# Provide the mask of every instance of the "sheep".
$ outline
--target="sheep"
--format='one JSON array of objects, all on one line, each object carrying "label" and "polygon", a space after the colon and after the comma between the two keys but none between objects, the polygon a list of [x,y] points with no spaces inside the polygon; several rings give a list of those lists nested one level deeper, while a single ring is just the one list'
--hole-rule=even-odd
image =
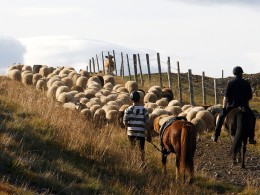
[{"label": "sheep", "polygon": [[85,106],[88,101],[89,103],[89,99],[84,97],[85,98],[80,98],[80,103],[85,104]]},{"label": "sheep", "polygon": [[144,99],[144,103],[148,103],[149,102],[155,103],[158,99],[157,95],[153,93],[148,92],[148,93],[145,94]]},{"label": "sheep", "polygon": [[53,86],[59,86],[57,87],[61,86],[65,86],[65,83],[64,82],[60,80],[57,80],[53,82],[52,85]]},{"label": "sheep", "polygon": [[144,107],[147,108],[148,112],[151,113],[152,113],[153,110],[159,106],[155,103],[149,102],[147,103],[145,103]]},{"label": "sheep", "polygon": [[154,115],[155,115],[159,116],[164,114],[168,114],[168,113],[165,109],[159,108],[155,108],[152,113]]},{"label": "sheep", "polygon": [[212,113],[213,117],[214,116],[219,113],[220,113],[223,107],[221,104],[216,105],[212,106],[211,106],[206,109],[211,113]]},{"label": "sheep", "polygon": [[54,100],[56,92],[56,91],[58,88],[58,86],[50,86],[52,87],[48,88],[47,95],[48,98],[53,98]]},{"label": "sheep", "polygon": [[[76,84],[77,80],[81,75],[76,73],[75,75],[74,71],[72,76],[71,80],[72,79],[74,84]],[[68,76],[70,77],[69,74]]]},{"label": "sheep", "polygon": [[21,81],[22,77],[21,76],[21,71],[17,69],[15,69],[8,71],[8,75],[7,73],[8,78],[13,79],[11,80]]},{"label": "sheep", "polygon": [[113,90],[113,86],[112,83],[108,82],[110,83],[105,83],[103,87],[103,89],[108,89],[106,90],[112,91]]},{"label": "sheep", "polygon": [[95,125],[101,126],[105,124],[106,122],[106,115],[105,111],[101,108],[100,108],[96,110],[93,116],[93,120]]},{"label": "sheep", "polygon": [[79,74],[82,76],[86,76],[84,77],[90,78],[90,73],[85,70],[80,69],[79,72]]},{"label": "sheep", "polygon": [[61,79],[61,77],[57,75],[56,75],[52,77],[48,80],[47,85],[47,87],[50,88],[55,81],[60,81]]},{"label": "sheep", "polygon": [[86,107],[90,109],[93,105],[100,105],[98,103],[93,101],[90,101],[86,103]]},{"label": "sheep", "polygon": [[214,117],[209,111],[205,110],[201,110],[196,114],[196,118],[200,118],[203,119],[206,125],[207,130],[209,131],[214,130],[215,126],[214,121]]},{"label": "sheep", "polygon": [[192,109],[188,112],[186,117],[189,122],[194,118],[196,117],[196,114],[200,111],[196,109]]},{"label": "sheep", "polygon": [[96,91],[92,89],[87,89],[83,92],[86,94],[86,98],[90,99],[94,97],[95,97]]},{"label": "sheep", "polygon": [[100,80],[98,76],[92,76],[88,79],[87,84],[88,85],[93,82],[95,82],[101,84]]},{"label": "sheep", "polygon": [[27,71],[25,70],[32,72],[32,67],[30,66],[25,65],[22,67],[22,71]]},{"label": "sheep", "polygon": [[85,98],[86,96],[84,92],[82,92],[74,91],[77,93],[73,96],[78,99]]},{"label": "sheep", "polygon": [[130,93],[133,91],[137,91],[138,89],[138,83],[135,81],[128,81],[125,83],[125,87],[128,91]]},{"label": "sheep", "polygon": [[124,87],[120,84],[117,84],[116,86],[115,84],[112,90],[115,91],[120,87]]},{"label": "sheep", "polygon": [[84,92],[84,88],[80,86],[75,85],[71,87],[71,90],[75,90],[79,92]]},{"label": "sheep", "polygon": [[116,122],[116,121],[118,110],[108,110],[106,113],[106,119],[108,123]]},{"label": "sheep", "polygon": [[115,68],[115,65],[113,59],[114,57],[111,55],[107,55],[109,56],[105,56],[104,63],[105,74],[110,74],[112,75]]},{"label": "sheep", "polygon": [[168,106],[165,108],[166,112],[167,110],[169,115],[178,116],[182,111],[182,110],[180,106]]},{"label": "sheep", "polygon": [[169,104],[167,103],[169,103],[167,98],[162,98],[160,99],[155,102],[158,106],[165,107]]},{"label": "sheep", "polygon": [[107,96],[111,94],[111,90],[105,89],[101,89],[101,93],[106,96]]},{"label": "sheep", "polygon": [[[71,102],[76,102],[75,98],[71,94],[66,92],[64,92],[60,93],[57,97],[57,101],[60,102],[64,103]],[[59,91],[59,88],[58,89]],[[57,92],[56,93],[57,95]]]},{"label": "sheep", "polygon": [[[154,130],[159,133],[160,129],[160,127],[161,127],[163,123],[162,124],[161,120],[167,117],[169,117],[169,115],[167,114],[163,114],[158,116],[154,115],[156,116],[150,118],[153,118],[152,122],[150,121]],[[164,121],[165,123],[165,120]]]},{"label": "sheep", "polygon": [[91,113],[90,109],[86,108],[84,110],[83,108],[80,112],[81,114],[85,116],[88,120],[91,120],[93,115],[92,116],[92,111]]},{"label": "sheep", "polygon": [[162,91],[162,95],[161,96],[165,98],[167,98],[167,99],[169,103],[172,99],[173,101],[174,94],[173,96],[173,91],[169,88],[163,88]]},{"label": "sheep", "polygon": [[33,69],[32,70],[33,74],[35,74],[39,73],[39,71],[42,66],[43,65],[33,65]]},{"label": "sheep", "polygon": [[33,78],[32,79],[33,86],[36,86],[37,81],[42,78],[42,75],[38,73],[34,73],[36,74],[33,74]]},{"label": "sheep", "polygon": [[191,105],[187,104],[182,106],[182,111],[185,111],[192,107]]},{"label": "sheep", "polygon": [[156,95],[158,100],[159,99],[161,98],[161,90],[159,90],[155,87],[151,87],[148,91],[148,93],[151,93]]},{"label": "sheep", "polygon": [[96,111],[97,110],[101,108],[101,106],[97,104],[93,105],[90,107],[90,110],[92,113],[94,115]]},{"label": "sheep", "polygon": [[88,80],[88,78],[84,76],[81,76],[77,78],[76,83],[77,86],[81,86],[84,90],[86,88]]},{"label": "sheep", "polygon": [[181,103],[177,100],[171,100],[168,105],[169,106],[180,106],[181,108]]},{"label": "sheep", "polygon": [[76,110],[76,106],[75,103],[71,102],[68,102],[63,104],[63,108],[72,110]]},{"label": "sheep", "polygon": [[124,87],[120,87],[116,89],[116,92],[119,93],[128,93],[128,90]]},{"label": "sheep", "polygon": [[73,83],[72,79],[68,77],[65,77],[60,80],[63,81],[65,85],[69,87],[70,88],[71,88],[73,87]]},{"label": "sheep", "polygon": [[[56,91],[56,95],[55,93],[56,97],[57,100],[58,98],[58,97],[61,93],[65,92],[69,92],[71,90],[66,86],[59,86]],[[54,86],[55,86],[55,85],[54,84]]]},{"label": "sheep", "polygon": [[48,67],[44,66],[40,68],[39,72],[43,77],[47,77],[50,72],[50,69]]},{"label": "sheep", "polygon": [[33,74],[31,72],[30,73],[26,73],[22,75],[22,83],[26,84],[27,85],[32,85],[33,83],[32,84]]},{"label": "sheep", "polygon": [[119,109],[119,110],[117,114],[117,126],[118,124],[121,128],[125,128],[125,126],[123,122],[124,113],[125,109],[129,107],[129,105],[127,104],[123,104]]},{"label": "sheep", "polygon": [[39,79],[36,84],[36,86],[35,86],[38,91],[46,91],[47,90],[47,86],[46,81],[45,79]]},{"label": "sheep", "polygon": [[191,121],[191,123],[193,123],[195,127],[195,130],[200,134],[206,131],[206,125],[203,119],[199,118],[193,118]]},{"label": "sheep", "polygon": [[106,113],[110,110],[114,110],[119,111],[119,107],[114,105],[105,105],[102,107],[103,111],[104,109]]}]

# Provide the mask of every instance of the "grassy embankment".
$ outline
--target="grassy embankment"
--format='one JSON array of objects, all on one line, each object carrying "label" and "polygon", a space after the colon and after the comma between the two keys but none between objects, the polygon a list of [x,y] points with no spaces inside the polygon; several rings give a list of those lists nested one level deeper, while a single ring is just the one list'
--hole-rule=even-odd
[{"label": "grassy embankment", "polygon": [[[256,189],[243,189],[231,184],[215,182],[198,174],[195,175],[195,180],[194,184],[190,186],[186,186],[178,184],[174,181],[174,157],[169,158],[168,168],[169,172],[168,177],[164,177],[161,173],[161,162],[160,153],[155,150],[151,145],[146,144],[147,158],[147,165],[146,169],[140,169],[140,164],[139,155],[131,153],[124,130],[112,125],[105,126],[103,129],[98,129],[88,120],[83,117],[77,112],[68,111],[63,109],[58,103],[47,98],[45,94],[37,91],[29,86],[25,86],[21,83],[9,80],[0,76],[0,109],[1,113],[13,113],[13,117],[1,114],[0,139],[0,162],[1,160],[0,173],[1,177],[0,184],[0,190],[3,192],[19,194],[36,194],[40,193],[53,194],[169,194],[194,194],[235,193],[249,193],[253,192],[257,193]],[[257,135],[259,141],[259,132],[260,126],[258,121],[258,130]],[[155,139],[154,142],[159,141]]]}]

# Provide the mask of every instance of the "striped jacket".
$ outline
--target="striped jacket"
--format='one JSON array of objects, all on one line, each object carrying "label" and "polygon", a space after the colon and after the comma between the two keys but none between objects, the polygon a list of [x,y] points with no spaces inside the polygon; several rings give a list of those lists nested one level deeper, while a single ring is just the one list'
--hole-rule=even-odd
[{"label": "striped jacket", "polygon": [[142,106],[140,106],[132,105],[127,108],[124,113],[123,122],[127,127],[127,135],[130,136],[145,137],[145,130],[146,124],[150,122],[149,118],[149,114],[147,109]]}]

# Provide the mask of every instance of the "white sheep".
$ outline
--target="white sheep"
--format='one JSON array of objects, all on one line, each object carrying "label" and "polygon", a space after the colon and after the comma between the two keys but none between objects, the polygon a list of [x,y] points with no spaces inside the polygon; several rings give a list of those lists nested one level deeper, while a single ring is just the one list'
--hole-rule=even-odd
[{"label": "white sheep", "polygon": [[181,108],[181,102],[180,104],[179,100],[171,100],[168,105],[169,106],[180,106]]},{"label": "white sheep", "polygon": [[201,110],[196,114],[196,118],[200,118],[203,119],[206,125],[207,130],[209,131],[214,130],[215,126],[214,121],[214,117],[209,111],[205,110]]},{"label": "white sheep", "polygon": [[128,91],[130,93],[133,91],[137,91],[138,89],[138,83],[135,81],[128,81],[125,83],[125,87]]},{"label": "white sheep", "polygon": [[37,90],[42,91],[46,91],[47,89],[47,87],[46,80],[41,78],[41,79],[38,80],[35,87],[36,87]]},{"label": "white sheep", "polygon": [[196,132],[200,134],[206,131],[206,125],[203,119],[199,118],[193,118],[191,121],[191,123],[193,123],[195,127],[195,130],[198,131]]},{"label": "white sheep", "polygon": [[148,93],[145,94],[144,99],[144,103],[146,103],[150,102],[154,103],[158,100],[158,96],[156,94],[148,92]]},{"label": "white sheep", "polygon": [[[61,93],[65,92],[69,92],[71,90],[66,86],[59,86],[56,91],[56,95],[55,93],[56,97],[57,100],[58,98],[58,97]],[[55,86],[55,85],[54,84],[54,86]]]},{"label": "white sheep", "polygon": [[178,116],[182,111],[181,107],[179,106],[169,106],[165,107],[165,110],[169,112],[168,113],[169,115]]},{"label": "white sheep", "polygon": [[21,71],[17,69],[13,69],[9,71],[8,72],[7,74],[8,78],[9,78],[13,80],[20,81],[21,81],[22,77],[21,76]]}]

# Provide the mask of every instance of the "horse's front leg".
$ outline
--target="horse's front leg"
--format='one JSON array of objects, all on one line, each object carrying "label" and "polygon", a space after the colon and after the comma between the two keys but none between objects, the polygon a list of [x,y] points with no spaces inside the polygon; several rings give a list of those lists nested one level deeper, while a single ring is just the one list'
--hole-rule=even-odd
[{"label": "horse's front leg", "polygon": [[162,173],[166,175],[167,174],[166,167],[167,159],[167,155],[163,154],[162,155]]}]

